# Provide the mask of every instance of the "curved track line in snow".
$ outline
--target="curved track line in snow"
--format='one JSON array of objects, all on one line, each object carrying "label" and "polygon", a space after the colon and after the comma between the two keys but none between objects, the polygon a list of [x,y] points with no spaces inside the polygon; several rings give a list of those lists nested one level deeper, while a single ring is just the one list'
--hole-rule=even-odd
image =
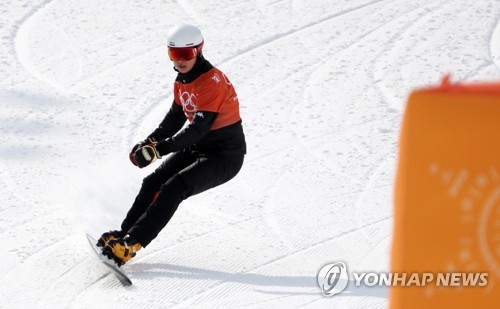
[{"label": "curved track line in snow", "polygon": [[13,43],[13,50],[17,61],[25,70],[35,78],[40,81],[51,86],[59,91],[63,92],[66,90],[61,85],[40,73],[31,62],[31,58],[28,51],[29,47],[25,45],[28,40],[24,37],[29,35],[28,32],[35,17],[43,12],[48,6],[57,0],[43,0],[40,4],[35,6],[22,18],[17,22],[11,34],[11,38]]},{"label": "curved track line in snow", "polygon": [[[163,248],[155,251],[149,251],[141,252],[141,255],[136,258],[133,264],[137,264],[149,259],[156,255],[162,256],[167,251],[172,251],[173,248],[177,248],[202,237],[205,237],[210,235],[219,234],[224,231],[229,230],[253,220],[260,218],[264,215],[271,215],[275,213],[285,212],[289,210],[283,209],[278,209],[271,212],[267,209],[257,215],[253,216],[248,216],[244,218],[237,221],[226,223],[224,226],[220,226],[206,232],[197,235],[193,237],[187,238]],[[340,197],[347,196],[358,193],[362,193],[362,191],[355,191],[346,193],[334,195],[327,198],[328,199]],[[313,204],[319,200],[312,200],[308,202]],[[268,191],[272,189],[269,187]],[[264,202],[260,203],[263,204]]]},{"label": "curved track line in snow", "polygon": [[[381,170],[385,170],[388,162],[393,162],[393,158],[386,158],[374,169],[369,173],[368,177],[368,181],[364,184],[360,194],[358,196],[354,205],[354,211],[355,215],[356,223],[358,227],[364,226],[364,220],[367,220],[361,215],[365,213],[361,211],[362,207],[366,201],[371,201],[368,197],[372,192],[368,191],[375,188],[380,189],[380,187],[375,187],[374,183],[379,179],[380,173]],[[361,230],[362,233],[366,240],[370,243],[372,242],[370,235],[367,234],[365,230]],[[393,218],[393,214],[389,214],[388,218]],[[392,208],[388,208],[388,212],[392,212]],[[391,185],[390,184],[385,187],[390,189]],[[391,192],[391,190],[386,190],[387,192]],[[379,213],[375,215],[381,215]]]},{"label": "curved track line in snow", "polygon": [[[232,222],[227,223],[223,226],[218,227],[203,233],[201,233],[193,237],[187,238],[156,251],[150,251],[141,252],[141,255],[137,257],[133,264],[142,263],[140,262],[151,258],[155,255],[164,255],[164,251],[170,251],[174,248],[182,246],[197,239],[211,235],[222,233],[224,231],[232,229],[237,226],[242,225],[250,221],[260,218],[264,215],[269,215],[275,213],[279,213],[289,211],[286,209],[278,209],[271,212],[267,209],[257,215],[253,216],[248,216],[242,219]],[[333,198],[337,198],[339,197],[362,193],[362,191],[354,191],[330,196],[327,198],[323,198],[329,200]],[[319,201],[318,199],[313,199],[307,204],[313,204]]]},{"label": "curved track line in snow", "polygon": [[248,271],[248,272],[257,270],[263,267],[281,260],[285,259],[312,249],[316,247],[350,234],[358,232],[364,229],[381,223],[387,220],[392,219],[392,216],[386,216],[375,221],[367,223],[365,225],[344,231],[333,236],[322,240],[318,242],[311,243],[311,245],[305,248],[299,249],[289,254],[284,255],[255,267]]},{"label": "curved track line in snow", "polygon": [[195,20],[198,25],[204,24],[205,22],[205,18],[197,12],[191,2],[187,0],[176,0],[177,4],[185,11],[188,16]]},{"label": "curved track line in snow", "polygon": [[320,18],[317,21],[309,23],[296,29],[292,29],[286,32],[275,35],[264,39],[241,50],[234,51],[238,54],[223,59],[216,64],[217,67],[225,63],[227,63],[247,54],[257,49],[264,47],[269,44],[274,43],[291,35],[293,35],[302,31],[321,24],[338,17],[352,13],[359,10],[376,4],[380,2],[391,1],[393,0],[375,0],[377,1],[372,1],[367,4],[361,5]]},{"label": "curved track line in snow", "polygon": [[465,76],[460,80],[466,81],[478,75],[482,72],[492,67],[496,67],[496,71],[500,72],[500,6],[496,9],[498,9],[499,13],[495,16],[496,22],[491,28],[488,36],[489,48],[488,46],[489,59],[484,59],[484,63],[476,68],[472,70]]},{"label": "curved track line in snow", "polygon": [[[350,49],[361,42],[368,39],[373,34],[383,30],[384,28],[393,23],[404,18],[406,21],[408,13],[403,16],[399,16],[381,25],[380,25],[366,33],[358,39],[352,43],[341,52],[342,54],[350,53]],[[311,78],[305,88],[306,89],[312,89],[314,82]],[[394,36],[391,40],[396,40],[397,37],[399,37],[399,33]],[[414,9],[410,12],[422,10],[423,9],[419,7],[419,8]],[[310,149],[306,145],[304,145],[304,149]],[[303,105],[303,102],[300,105],[296,104],[296,108],[298,105],[299,107]],[[352,143],[355,139],[351,137],[351,141]],[[315,152],[310,152],[314,157]],[[383,53],[385,49],[379,53],[379,55]],[[306,101],[308,100],[303,98],[303,101]],[[344,129],[343,131],[347,132],[349,131]],[[359,150],[358,146],[354,148]],[[370,121],[374,121],[377,119],[373,119]],[[293,130],[292,126],[289,127]],[[347,174],[346,177],[350,177]],[[367,121],[362,122],[366,123]],[[300,139],[298,140],[303,142]],[[425,10],[427,8],[423,8]],[[390,42],[389,45],[390,47]],[[333,60],[336,61],[338,60]],[[339,130],[334,130],[337,131]]]},{"label": "curved track line in snow", "polygon": [[458,80],[457,78],[457,81],[467,81],[481,74],[481,72],[485,71],[493,67],[497,68],[498,70],[498,67],[495,62],[493,62],[489,60],[485,60],[485,63],[473,69],[460,79]]},{"label": "curved track line in snow", "polygon": [[[379,63],[377,62],[382,55],[386,54],[404,34],[408,32],[421,20],[433,12],[437,8],[441,6],[444,2],[442,1],[437,4],[433,3],[410,11],[405,14],[394,19],[371,32],[369,36],[365,36],[362,40],[367,40],[370,36],[379,32],[383,32],[386,27],[390,27],[394,23],[396,23],[402,20],[408,20],[407,26],[401,31],[399,31],[394,35],[385,43],[383,48],[377,53],[373,55],[373,59],[366,68],[367,76],[372,82],[373,87],[380,95],[379,105],[387,104],[388,101],[385,94],[379,86],[374,76],[374,67]],[[366,202],[364,196],[369,193],[367,190],[373,187],[373,183],[377,178],[373,176],[378,174],[380,170],[385,168],[389,160],[387,154],[393,153],[394,149],[388,148],[384,152],[377,154],[382,160],[378,165],[367,172],[366,177],[368,180],[364,185],[361,193],[358,197],[354,206],[357,225],[362,227],[363,223],[360,215],[361,203]],[[353,147],[357,140],[352,135],[347,134]],[[371,241],[371,237],[363,229],[362,232],[366,240]],[[417,13],[416,14],[415,18],[409,18],[408,15]],[[360,44],[361,40],[356,43]]]},{"label": "curved track line in snow", "polygon": [[15,44],[19,30],[23,27],[24,27],[28,20],[41,11],[50,3],[55,1],[57,0],[43,0],[37,5],[33,7],[29,10],[29,12],[16,22],[15,23],[12,31],[10,36],[13,43],[12,49],[15,56],[19,64],[23,65],[22,61],[19,59]]},{"label": "curved track line in snow", "polygon": [[[390,24],[395,20],[402,18],[399,16],[394,19],[386,22],[368,31],[352,42],[347,46],[339,53],[337,53],[336,59],[329,60],[328,62],[335,62],[339,60],[336,60],[342,56],[340,55],[347,55],[351,53],[350,49],[381,29],[386,26]],[[309,101],[306,97],[307,88],[312,90],[315,82],[310,78],[305,85],[303,95],[301,102],[295,102],[293,107],[288,117],[287,122],[291,131],[297,135],[301,132],[296,131],[294,127],[290,124],[290,120],[291,114],[300,109],[304,104],[304,103]],[[298,141],[302,144],[303,148],[308,150],[311,155],[317,159],[320,159],[314,151],[309,151],[310,147],[303,140],[299,138]],[[323,66],[328,65],[323,62],[318,64],[307,74],[310,76],[317,70]],[[371,119],[371,120],[359,122],[350,126],[355,126],[368,123],[370,121],[374,121],[377,119]],[[343,175],[348,178],[353,177],[349,174]],[[339,132],[336,129],[332,134]],[[348,133],[347,129],[342,131]],[[321,137],[321,135],[317,137]],[[359,150],[358,148],[355,149]]]},{"label": "curved track line in snow", "polygon": [[257,7],[262,11],[263,11],[269,6],[273,6],[281,4],[285,2],[288,2],[289,6],[293,5],[290,3],[294,1],[290,0],[276,0],[268,2],[262,1],[257,0]]},{"label": "curved track line in snow", "polygon": [[[289,249],[293,248],[290,241],[287,238],[286,234],[282,232],[277,223],[277,221],[272,214],[275,212],[264,209],[264,215],[265,222],[284,244],[286,244]],[[285,81],[291,79],[296,78],[296,76],[309,76],[319,68],[325,65],[323,61],[319,60],[313,67],[302,68],[293,74],[288,76],[286,76],[285,80],[280,80],[277,84],[272,86],[270,89],[266,89],[264,93],[259,93],[259,97],[264,96],[265,98],[267,92],[272,92],[274,88],[276,88]],[[373,30],[368,33],[362,36],[349,45],[352,46],[360,42],[364,38],[375,31]],[[290,131],[295,132],[290,123],[291,110],[289,112],[288,117],[285,122],[288,124]],[[298,139],[299,143],[302,143],[302,148],[307,149],[309,153],[315,156],[315,152],[309,151],[309,147],[303,143],[301,139]],[[334,51],[329,51],[325,58],[330,59]],[[268,208],[273,203],[265,202],[264,205]],[[377,28],[375,30],[379,29],[383,26],[388,24],[391,22],[388,22]],[[288,35],[296,34],[300,31],[296,31]],[[318,23],[323,23],[329,20],[326,19]],[[267,44],[276,43],[273,41]],[[303,89],[308,89],[307,85]],[[288,169],[285,165],[285,170],[289,170]],[[300,29],[305,29],[308,27],[304,27]],[[297,106],[298,102],[293,105]],[[397,19],[401,17],[397,17]]]},{"label": "curved track line in snow", "polygon": [[[160,44],[117,63],[95,75],[89,76],[82,79],[76,78],[72,84],[68,85],[62,85],[58,82],[53,80],[37,70],[32,62],[28,51],[29,47],[25,46],[29,35],[29,29],[31,25],[36,19],[36,17],[44,12],[48,6],[56,2],[56,0],[45,0],[33,9],[19,21],[11,36],[14,43],[13,49],[17,60],[22,67],[31,75],[42,82],[47,84],[61,92],[73,91],[75,89],[81,84],[90,80],[97,78],[101,75],[113,70],[116,68],[126,64],[130,61],[146,56],[150,53],[164,47]],[[76,54],[78,54],[78,59],[83,59],[88,57],[88,55],[83,55],[75,48],[70,49]],[[135,27],[141,24],[135,23],[119,30],[121,31]],[[82,75],[81,64],[75,71],[78,75]],[[104,38],[100,38],[94,42],[103,41],[112,36],[112,34]],[[117,42],[116,44],[108,46],[107,48],[111,48],[115,45],[123,44],[123,42]],[[59,34],[67,37],[67,34],[62,30]]]},{"label": "curved track line in snow", "polygon": [[[265,202],[264,204],[266,208],[263,211],[264,218],[266,223],[277,236],[281,239],[283,243],[287,245],[289,249],[292,249],[293,247],[286,234],[282,232],[276,222],[278,222],[273,215],[277,211],[273,211],[269,209],[269,205],[273,204],[269,202]],[[307,76],[316,70],[316,69],[321,66],[325,64],[319,61],[311,68],[302,68],[298,71],[286,77],[284,81],[278,81],[278,85],[273,85],[272,89],[266,89],[265,92],[270,92],[281,84],[285,81],[291,79],[298,78],[298,76]],[[286,147],[273,152],[264,154],[263,157],[269,156],[282,151],[288,149],[300,148],[309,149],[309,147],[303,143],[301,139],[298,139],[299,144],[292,147]],[[285,122],[289,127],[290,131],[294,132],[294,129],[290,122],[290,111]],[[253,162],[259,160],[261,157],[254,158]],[[265,93],[260,93],[259,96],[265,96]],[[314,156],[315,156],[315,152],[308,152]],[[284,170],[289,170],[285,168]],[[303,88],[307,88],[307,86]]]},{"label": "curved track line in snow", "polygon": [[[349,48],[358,44],[364,40],[367,40],[370,36],[379,31],[383,31],[383,28],[398,20],[407,18],[408,13],[404,16],[398,15],[397,17],[379,26],[374,29],[370,29],[370,31],[361,36],[358,40],[356,40],[349,45],[349,47],[345,48],[342,52],[349,53]],[[358,220],[358,226],[362,231],[367,239],[369,238],[366,234],[365,230],[363,229],[364,225]],[[312,89],[314,82],[310,79],[308,82],[308,86],[303,87],[306,89]],[[290,114],[287,122],[291,131],[295,130],[294,129],[290,122]],[[303,149],[311,149],[307,145],[303,143]],[[315,71],[319,68],[319,66],[312,69],[310,74]],[[417,11],[422,10],[422,8],[416,8],[411,11]],[[376,167],[374,171],[378,170],[383,163]],[[316,152],[310,151],[311,155],[315,156]],[[381,220],[392,218],[392,216],[388,216]],[[367,192],[365,188],[361,193]],[[396,35],[392,38],[394,39],[399,36]],[[425,11],[424,15],[429,12]],[[417,18],[421,18],[420,14]],[[304,74],[300,72],[296,74]],[[302,142],[301,138],[298,142]],[[296,107],[298,104],[296,102]],[[366,123],[366,121],[363,122]]]},{"label": "curved track line in snow", "polygon": [[389,39],[386,43],[385,48],[381,49],[379,53],[374,56],[374,61],[371,62],[369,68],[366,70],[368,74],[366,75],[372,80],[372,84],[376,86],[375,89],[379,94],[381,98],[381,103],[386,105],[390,108],[400,110],[399,106],[392,106],[387,102],[392,102],[387,99],[387,95],[381,88],[379,84],[380,80],[376,79],[374,75],[375,69],[379,62],[380,56],[388,54],[390,50],[394,49],[394,47],[401,37],[408,33],[420,23],[424,18],[433,14],[435,10],[448,1],[441,1],[436,4],[434,3],[427,5],[423,7],[419,7],[396,19],[394,21],[404,20],[408,19],[407,14],[413,13],[417,13],[415,17],[409,21],[407,25],[403,30],[404,31],[399,31]]},{"label": "curved track line in snow", "polygon": [[141,252],[141,255],[137,257],[135,261],[136,263],[149,258],[156,255],[163,255],[165,251],[171,251],[171,249],[184,245],[189,242],[191,242],[199,238],[214,234],[217,234],[225,230],[228,230],[233,228],[236,226],[261,217],[261,215],[256,216],[250,216],[235,222],[228,223],[224,226],[215,228],[215,229],[205,232],[172,244],[159,250],[147,252]]},{"label": "curved track line in snow", "polygon": [[7,189],[7,191],[9,191],[12,196],[26,204],[30,204],[32,202],[28,200],[27,200],[23,194],[19,193],[16,189],[15,185],[8,181],[4,180],[9,179],[8,175],[8,173],[1,172],[6,170],[3,161],[0,161],[0,185],[2,185],[2,187]]},{"label": "curved track line in snow", "polygon": [[[96,285],[100,282],[107,277],[115,276],[111,273],[105,273],[92,282],[88,284],[70,299],[68,308],[73,308],[75,303],[80,295],[83,295],[86,291],[90,289]],[[95,301],[98,302],[98,300]],[[127,288],[129,287],[124,287]]]},{"label": "curved track line in snow", "polygon": [[[284,233],[279,224],[279,220],[276,218],[274,208],[273,195],[269,194],[263,202],[262,215],[263,221],[285,246],[290,250],[296,249],[292,241],[289,240],[287,235]],[[269,191],[272,192],[272,190],[279,185],[281,180],[288,175],[285,173],[278,177],[275,181],[273,185]],[[288,164],[283,167],[284,170],[289,170],[292,165]]]},{"label": "curved track line in snow", "polygon": [[[261,264],[246,271],[234,274],[235,276],[249,274],[258,270],[264,267],[277,262],[291,257],[295,255],[312,249],[316,247],[350,234],[357,232],[360,228],[355,228],[350,230],[340,233],[334,236],[316,243],[310,244],[312,245],[308,247],[303,249],[297,250],[289,254],[279,256],[271,260]],[[195,295],[183,300],[176,305],[176,307],[179,306],[189,305],[188,302],[201,296],[211,291],[221,285],[227,282],[226,281],[219,279],[212,284],[203,291]],[[380,223],[386,220],[391,219],[391,217],[386,217],[374,222],[367,224],[361,228],[366,228]]]},{"label": "curved track line in snow", "polygon": [[137,59],[149,56],[149,54],[153,53],[160,49],[164,48],[164,44],[158,45],[149,49],[136,54],[128,58],[113,64],[113,65],[103,70],[102,70],[95,74],[79,80],[69,87],[69,91],[70,90],[74,91],[74,89],[78,88],[80,84],[90,81],[108,73],[116,69],[124,66]]}]

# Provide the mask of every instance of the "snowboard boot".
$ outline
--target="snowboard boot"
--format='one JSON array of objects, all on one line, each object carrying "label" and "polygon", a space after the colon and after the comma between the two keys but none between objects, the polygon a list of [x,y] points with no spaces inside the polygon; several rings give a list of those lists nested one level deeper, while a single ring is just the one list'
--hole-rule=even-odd
[{"label": "snowboard boot", "polygon": [[119,266],[123,265],[136,255],[137,251],[138,251],[142,248],[141,244],[128,235],[121,238],[110,240],[107,244],[102,250],[103,255],[107,256],[109,259],[113,259],[115,263]]},{"label": "snowboard boot", "polygon": [[112,240],[124,237],[126,234],[126,233],[120,230],[114,230],[107,232],[103,233],[97,242],[96,246],[97,245],[99,247],[105,247],[108,243],[111,239]]}]

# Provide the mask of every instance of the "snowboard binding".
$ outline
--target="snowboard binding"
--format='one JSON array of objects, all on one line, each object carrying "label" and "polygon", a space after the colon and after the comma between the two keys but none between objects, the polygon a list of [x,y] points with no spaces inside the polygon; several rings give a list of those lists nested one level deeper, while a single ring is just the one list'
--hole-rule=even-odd
[{"label": "snowboard binding", "polygon": [[102,254],[110,259],[112,259],[117,265],[119,267],[123,265],[131,259],[136,256],[137,251],[139,251],[142,247],[138,242],[128,235],[127,236],[120,238],[110,240],[102,250]]}]

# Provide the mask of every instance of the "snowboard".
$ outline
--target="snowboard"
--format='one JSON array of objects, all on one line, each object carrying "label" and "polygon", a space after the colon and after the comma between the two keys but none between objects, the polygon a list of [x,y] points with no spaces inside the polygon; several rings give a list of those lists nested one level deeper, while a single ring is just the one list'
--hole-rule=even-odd
[{"label": "snowboard", "polygon": [[101,253],[101,248],[97,247],[96,242],[97,244],[97,240],[95,238],[88,234],[86,234],[87,239],[92,249],[92,250],[99,259],[109,270],[115,274],[122,284],[128,286],[128,285],[132,285],[132,282],[125,272],[118,267],[113,261],[109,259]]}]

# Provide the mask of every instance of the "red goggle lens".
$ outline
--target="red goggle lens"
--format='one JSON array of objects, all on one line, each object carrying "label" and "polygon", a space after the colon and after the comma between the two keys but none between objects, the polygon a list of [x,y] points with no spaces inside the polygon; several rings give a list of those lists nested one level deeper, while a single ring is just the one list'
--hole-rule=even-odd
[{"label": "red goggle lens", "polygon": [[168,48],[168,52],[169,56],[172,61],[186,60],[187,61],[192,59],[196,57],[201,50],[203,44],[198,45],[200,46],[194,47],[190,47],[176,48],[170,47]]}]

